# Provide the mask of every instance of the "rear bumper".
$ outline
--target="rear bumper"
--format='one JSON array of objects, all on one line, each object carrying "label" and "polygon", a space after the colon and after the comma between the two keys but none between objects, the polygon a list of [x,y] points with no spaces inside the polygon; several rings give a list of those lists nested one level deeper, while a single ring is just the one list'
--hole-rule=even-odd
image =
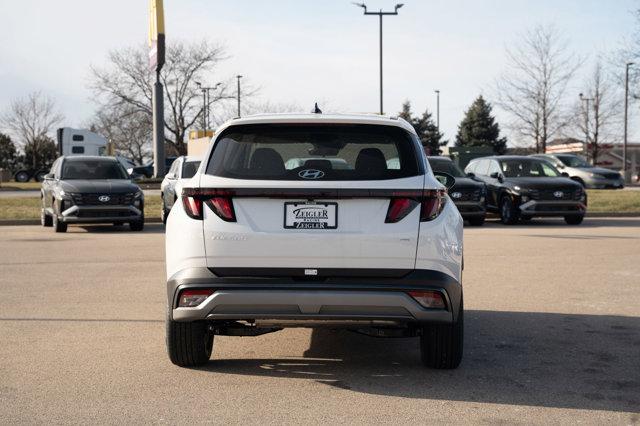
[{"label": "rear bumper", "polygon": [[[447,275],[438,271],[422,270],[411,271],[399,278],[345,277],[328,278],[321,281],[312,281],[279,277],[218,277],[207,268],[190,268],[179,272],[167,282],[169,303],[172,307],[172,318],[176,321],[217,320],[281,320],[324,321],[346,320],[361,321],[391,321],[401,323],[430,322],[435,323],[450,323],[456,320],[462,293],[461,284]],[[201,305],[191,308],[177,308],[179,291],[188,288],[215,289],[215,293],[208,297]],[[446,302],[446,309],[428,309],[423,307],[405,292],[411,290],[432,290],[441,292]]]},{"label": "rear bumper", "polygon": [[585,186],[590,189],[620,189],[624,188],[624,181],[622,178],[610,179],[606,178],[602,179],[589,178],[584,180]]},{"label": "rear bumper", "polygon": [[532,200],[520,205],[519,208],[522,216],[526,216],[530,217],[537,216],[570,216],[574,215],[578,216],[586,214],[586,205],[581,202],[575,201],[542,201]]},{"label": "rear bumper", "polygon": [[60,220],[65,223],[103,223],[107,222],[120,221],[124,222],[141,220],[143,217],[143,211],[131,205],[115,206],[76,206],[74,205],[61,213]]}]

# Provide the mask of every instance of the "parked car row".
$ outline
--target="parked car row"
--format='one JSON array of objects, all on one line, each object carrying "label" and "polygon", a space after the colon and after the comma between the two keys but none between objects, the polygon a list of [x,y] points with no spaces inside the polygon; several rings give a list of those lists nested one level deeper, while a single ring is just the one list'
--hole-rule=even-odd
[{"label": "parked car row", "polygon": [[498,213],[503,224],[514,224],[520,221],[527,221],[535,217],[563,217],[567,224],[576,225],[582,223],[587,207],[587,194],[581,182],[576,179],[571,179],[566,172],[560,172],[545,156],[494,156],[475,159],[468,164],[464,173],[447,157],[428,157],[432,170],[448,173],[457,179],[449,194],[464,219],[472,225],[478,226],[483,224],[487,212]]},{"label": "parked car row", "polygon": [[114,157],[76,155],[72,156],[61,156],[54,162],[49,172],[44,178],[41,189],[41,224],[45,227],[52,227],[57,232],[66,232],[69,224],[84,224],[111,223],[118,225],[128,223],[132,231],[141,231],[144,227],[144,194],[137,184],[133,183],[121,163]]}]

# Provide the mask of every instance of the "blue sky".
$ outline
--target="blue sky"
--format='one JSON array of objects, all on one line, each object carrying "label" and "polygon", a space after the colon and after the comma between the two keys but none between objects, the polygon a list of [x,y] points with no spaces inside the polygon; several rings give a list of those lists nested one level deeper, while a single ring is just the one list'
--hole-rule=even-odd
[{"label": "blue sky", "polygon": [[[589,58],[615,49],[634,31],[635,19],[631,12],[640,6],[638,0],[449,0],[405,0],[399,16],[385,18],[385,111],[396,113],[405,99],[411,100],[414,110],[435,109],[435,89],[441,90],[441,126],[448,138],[452,140],[464,111],[479,93],[491,98],[493,84],[505,65],[504,48],[516,41],[521,33],[534,25],[552,23],[570,40],[570,47],[578,54]],[[255,86],[260,87],[260,99],[274,103],[297,104],[309,109],[317,99],[331,110],[345,112],[376,112],[378,107],[378,23],[376,17],[363,16],[361,9],[344,0],[279,0],[265,1],[165,0],[167,38],[194,39],[207,38],[224,44],[230,57],[209,80],[213,82],[241,73]],[[107,2],[72,0],[40,1],[22,0],[0,2],[0,110],[4,110],[10,99],[39,89],[54,96],[67,118],[66,125],[79,125],[91,116],[94,107],[87,87],[89,66],[103,64],[107,50],[147,42],[147,0],[111,0]],[[376,0],[367,2],[371,9],[391,9],[396,2]],[[567,95],[576,97],[581,90],[581,76],[577,76]],[[633,135],[640,136],[639,127],[634,120]],[[631,115],[639,115],[638,107],[634,107]]]}]

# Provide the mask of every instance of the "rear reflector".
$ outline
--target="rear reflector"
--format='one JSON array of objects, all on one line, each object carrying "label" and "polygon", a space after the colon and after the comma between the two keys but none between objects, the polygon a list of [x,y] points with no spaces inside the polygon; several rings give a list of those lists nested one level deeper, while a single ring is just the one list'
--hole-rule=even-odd
[{"label": "rear reflector", "polygon": [[178,303],[178,307],[194,307],[199,305],[209,296],[214,293],[214,290],[206,289],[186,289],[181,292]]},{"label": "rear reflector", "polygon": [[426,308],[444,309],[446,306],[441,293],[437,291],[410,291],[406,293],[413,298],[421,305]]}]

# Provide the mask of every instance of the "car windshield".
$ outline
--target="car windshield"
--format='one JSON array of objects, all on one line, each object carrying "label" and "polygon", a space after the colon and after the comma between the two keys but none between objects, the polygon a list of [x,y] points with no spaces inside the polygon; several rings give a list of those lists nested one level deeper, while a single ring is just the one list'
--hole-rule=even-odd
[{"label": "car windshield", "polygon": [[523,177],[557,177],[562,175],[549,162],[531,159],[510,159],[508,160],[501,160],[500,165],[504,176],[508,178]]},{"label": "car windshield", "polygon": [[565,165],[569,167],[584,168],[592,167],[587,163],[585,159],[577,155],[558,155],[557,158]]},{"label": "car windshield", "polygon": [[200,164],[200,161],[187,161],[183,163],[182,168],[182,175],[181,175],[183,179],[188,179],[193,177],[197,171]]},{"label": "car windshield", "polygon": [[433,171],[433,172],[437,172],[446,173],[454,177],[465,177],[465,175],[462,171],[453,161],[441,159],[437,159],[429,158],[429,163]]},{"label": "car windshield", "polygon": [[100,179],[98,180],[107,179],[120,180],[129,179],[128,175],[118,161],[97,159],[97,160],[84,160],[66,160],[63,164],[61,178],[64,180],[85,179],[89,180]]},{"label": "car windshield", "polygon": [[397,126],[365,125],[337,125],[272,124],[268,125],[246,125],[230,127],[216,142],[206,170],[207,174],[232,178],[249,179],[296,180],[309,179],[336,180],[376,180],[401,178],[418,175],[420,171],[415,145],[409,133]]}]

